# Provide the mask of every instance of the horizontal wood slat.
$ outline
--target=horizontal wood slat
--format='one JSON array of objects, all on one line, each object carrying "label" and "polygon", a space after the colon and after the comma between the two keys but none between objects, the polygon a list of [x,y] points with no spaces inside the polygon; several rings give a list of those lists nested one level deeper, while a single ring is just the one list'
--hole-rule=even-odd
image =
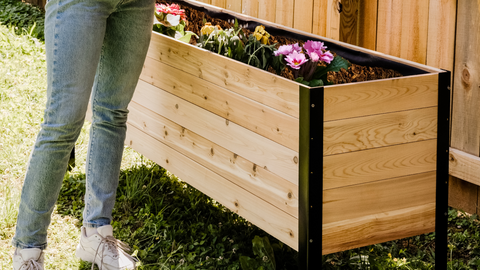
[{"label": "horizontal wood slat", "polygon": [[294,184],[298,184],[298,153],[266,138],[214,114],[178,97],[140,80],[137,86],[137,90],[133,97],[133,101],[163,116],[221,146],[286,179]]},{"label": "horizontal wood slat", "polygon": [[392,113],[369,116],[365,117],[325,122],[324,127],[324,155],[328,155],[381,147],[418,141],[437,138],[437,107],[432,107],[423,109],[403,111]]},{"label": "horizontal wood slat", "polygon": [[324,224],[357,218],[406,208],[433,203],[435,202],[436,180],[436,171],[431,171],[425,173],[410,175],[357,185],[325,190],[323,200],[323,210]]},{"label": "horizontal wood slat", "polygon": [[286,213],[236,185],[201,165],[195,162],[169,147],[141,131],[134,126],[128,125],[126,144],[155,162],[202,192],[211,197],[226,207],[250,221],[281,241],[294,249],[298,250],[298,220],[292,216]]},{"label": "horizontal wood slat", "polygon": [[449,160],[449,170],[451,175],[474,184],[480,187],[480,157],[473,155],[467,153],[454,148],[450,148],[449,153],[450,151]]},{"label": "horizontal wood slat", "polygon": [[323,254],[328,254],[360,247],[413,236],[435,231],[435,203],[428,204],[386,212],[344,221],[329,223],[323,225]]},{"label": "horizontal wood slat", "polygon": [[[230,91],[224,88],[189,74],[148,57],[147,58],[140,78],[145,81],[188,101],[193,103],[214,113],[283,145],[298,152],[299,124],[298,119],[245,97]],[[164,76],[164,74],[170,74],[170,76]]]},{"label": "horizontal wood slat", "polygon": [[323,164],[324,168],[323,173],[324,185],[324,189],[330,189],[347,186],[376,181],[384,179],[426,172],[436,170],[436,139],[392,146],[360,151],[328,156],[324,157]]},{"label": "horizontal wood slat", "polygon": [[129,108],[130,111],[128,123],[198,163],[268,202],[280,209],[295,217],[298,217],[298,186],[272,173],[242,157],[237,155],[230,151],[169,120],[134,102],[131,102]]},{"label": "horizontal wood slat", "polygon": [[428,107],[437,106],[438,102],[438,74],[428,74],[415,76],[350,84],[338,85],[329,86],[325,87],[325,121],[328,121],[377,114]]},{"label": "horizontal wood slat", "polygon": [[298,118],[299,108],[298,109],[299,97],[299,84],[295,82],[245,64],[196,47],[153,32],[149,50],[148,56],[159,61],[211,82],[245,96],[295,117]]}]

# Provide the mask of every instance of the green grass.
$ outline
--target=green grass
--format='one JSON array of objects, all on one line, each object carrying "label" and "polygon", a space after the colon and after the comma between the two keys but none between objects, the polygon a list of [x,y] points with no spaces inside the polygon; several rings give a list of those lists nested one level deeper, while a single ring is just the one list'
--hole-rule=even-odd
[{"label": "green grass", "polygon": [[[130,245],[141,262],[140,269],[241,269],[240,256],[247,256],[253,258],[254,263],[267,265],[275,259],[277,269],[296,269],[297,253],[264,232],[129,148],[125,148],[113,224],[115,235]],[[42,119],[45,104],[46,72],[44,43],[28,35],[26,30],[19,33],[14,23],[10,28],[0,24],[0,269],[11,269],[10,257],[13,252],[10,243],[14,231],[20,194],[27,161]],[[73,255],[77,244],[82,220],[83,199],[85,182],[85,162],[89,124],[86,122],[76,146],[76,167],[64,177],[64,184],[49,229],[49,247],[46,252],[46,269],[89,269],[90,264],[78,261]],[[351,250],[321,257],[325,269],[434,269],[434,234],[432,233]],[[454,209],[449,209],[449,254],[442,254],[450,259],[449,269],[478,269],[480,265],[480,233],[478,216],[465,214]],[[268,238],[275,258],[264,259],[262,255],[255,255],[252,246],[252,241],[256,235]]]}]

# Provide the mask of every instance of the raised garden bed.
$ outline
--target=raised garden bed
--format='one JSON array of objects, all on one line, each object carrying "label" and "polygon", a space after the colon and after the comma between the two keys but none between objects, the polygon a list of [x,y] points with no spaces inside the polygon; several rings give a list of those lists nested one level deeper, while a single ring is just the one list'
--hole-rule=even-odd
[{"label": "raised garden bed", "polygon": [[194,1],[177,2],[201,9],[209,14],[226,19],[236,18],[253,29],[261,23],[271,34],[322,41],[333,51],[354,63],[395,69],[403,73],[403,77],[312,88],[214,53],[154,32],[142,74],[130,107],[126,144],[148,157],[177,176],[300,252],[301,269],[319,269],[321,264],[316,256],[425,233],[437,230],[437,254],[446,254],[446,219],[448,168],[448,152],[449,73],[444,71],[259,20]]}]

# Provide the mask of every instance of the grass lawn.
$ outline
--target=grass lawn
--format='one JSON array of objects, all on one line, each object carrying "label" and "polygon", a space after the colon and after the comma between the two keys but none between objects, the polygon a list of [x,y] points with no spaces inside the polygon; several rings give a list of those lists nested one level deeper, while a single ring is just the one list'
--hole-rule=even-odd
[{"label": "grass lawn", "polygon": [[[297,253],[248,222],[212,200],[129,148],[125,148],[113,224],[116,236],[131,246],[135,254],[140,260],[140,269],[257,269],[261,265],[266,269],[296,269]],[[11,269],[10,255],[14,252],[9,243],[13,237],[21,189],[27,161],[42,119],[46,98],[46,79],[45,46],[39,30],[31,31],[32,24],[25,23],[25,31],[10,20],[10,27],[0,24],[0,269]],[[65,175],[63,187],[49,229],[49,247],[46,251],[46,269],[89,269],[90,265],[76,259],[73,254],[79,238],[79,229],[81,225],[85,179],[85,161],[89,124],[86,122],[76,146],[76,167]],[[325,269],[434,269],[434,234],[432,233],[329,255],[322,257]],[[449,254],[437,254],[450,260],[448,269],[478,269],[480,265],[480,233],[478,217],[465,214],[454,209],[449,209]],[[258,245],[267,243],[267,248],[260,249],[254,254],[252,240]],[[2,21],[2,3],[15,3],[11,0],[0,0],[0,21]],[[253,267],[242,268],[240,261],[249,261]],[[29,33],[39,38],[35,40]]]}]

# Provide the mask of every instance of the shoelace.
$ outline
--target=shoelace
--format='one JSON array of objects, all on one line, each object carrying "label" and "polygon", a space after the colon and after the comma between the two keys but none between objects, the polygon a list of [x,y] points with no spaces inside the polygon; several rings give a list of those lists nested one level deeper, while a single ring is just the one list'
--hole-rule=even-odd
[{"label": "shoelace", "polygon": [[[94,261],[99,253],[99,250],[102,245],[101,256],[101,261],[100,270],[103,268],[103,260],[104,256],[103,255],[105,250],[105,246],[108,246],[108,249],[113,250],[111,251],[118,254],[119,250],[126,257],[131,261],[132,261],[134,265],[134,269],[136,269],[136,263],[138,260],[126,252],[130,252],[130,247],[125,243],[117,239],[112,236],[108,236],[103,238],[98,246],[95,254]],[[92,263],[92,267],[91,270],[95,269],[94,268],[95,263]]]},{"label": "shoelace", "polygon": [[27,260],[29,261],[24,262],[23,266],[26,266],[25,270],[40,270],[42,269],[42,265],[35,260],[33,259]]}]

